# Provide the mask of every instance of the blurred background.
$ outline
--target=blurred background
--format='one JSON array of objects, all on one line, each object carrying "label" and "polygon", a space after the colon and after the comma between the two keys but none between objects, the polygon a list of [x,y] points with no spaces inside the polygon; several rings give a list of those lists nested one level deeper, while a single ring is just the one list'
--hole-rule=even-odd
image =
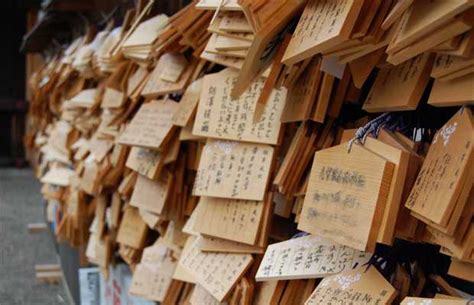
[{"label": "blurred background", "polygon": [[[26,81],[33,70],[42,63],[42,56],[48,56],[54,50],[71,42],[73,38],[83,34],[89,24],[94,24],[99,31],[112,18],[118,21],[123,17],[126,9],[139,5],[145,5],[146,1],[138,0],[2,0],[0,4],[0,30],[2,41],[0,51],[0,60],[1,64],[0,77],[0,167],[12,166],[21,167],[26,165],[22,140],[25,128],[25,121],[28,100],[32,93],[27,90]],[[170,15],[186,5],[190,0],[159,0],[154,3],[152,10]]]}]

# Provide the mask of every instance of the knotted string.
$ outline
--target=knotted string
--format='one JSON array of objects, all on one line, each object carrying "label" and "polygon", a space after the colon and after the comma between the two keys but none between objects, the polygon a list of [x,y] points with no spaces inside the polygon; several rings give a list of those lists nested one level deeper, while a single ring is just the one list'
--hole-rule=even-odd
[{"label": "knotted string", "polygon": [[390,129],[395,129],[399,122],[393,122],[394,118],[391,113],[387,112],[370,121],[365,125],[357,130],[354,137],[348,142],[348,153],[350,153],[353,144],[356,142],[359,144],[364,145],[367,137],[371,134],[376,138],[377,138],[381,128],[387,125],[392,122]]},{"label": "knotted string", "polygon": [[302,231],[299,232],[293,235],[290,239],[300,238],[301,237],[308,236],[309,234],[309,233]]}]

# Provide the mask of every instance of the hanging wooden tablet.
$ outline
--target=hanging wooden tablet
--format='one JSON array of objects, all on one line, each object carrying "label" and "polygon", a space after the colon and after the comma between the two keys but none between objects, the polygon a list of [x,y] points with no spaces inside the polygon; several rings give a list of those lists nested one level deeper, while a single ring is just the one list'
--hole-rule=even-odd
[{"label": "hanging wooden tablet", "polygon": [[158,215],[151,212],[142,208],[139,208],[139,213],[143,220],[151,230],[156,230],[160,224],[164,221],[163,218]]},{"label": "hanging wooden tablet", "polygon": [[113,147],[113,143],[112,141],[99,139],[97,137],[93,137],[90,141],[88,147],[89,145],[89,149],[90,153],[97,162],[102,162],[112,148]]},{"label": "hanging wooden tablet", "polygon": [[231,38],[237,39],[249,42],[253,41],[254,37],[253,33],[247,33],[243,36],[241,32],[232,32],[221,29],[221,25],[224,21],[224,19],[226,15],[226,13],[222,13],[224,14],[219,14],[215,17],[214,21],[210,24],[209,25],[207,29],[208,32],[213,33]]},{"label": "hanging wooden tablet", "polygon": [[[421,158],[409,147],[409,144],[402,141],[397,133],[389,131],[385,129],[381,129],[376,140],[369,136],[366,140],[366,148],[371,149],[376,153],[387,158],[390,161],[394,163],[394,171],[389,193],[387,197],[387,205],[385,209],[381,227],[379,233],[377,242],[391,244],[395,233],[397,237],[407,239],[414,238],[414,236],[418,221],[410,215],[410,211],[404,205],[405,201],[408,196],[422,162]],[[345,130],[341,142],[346,142],[355,136],[356,129],[352,130]]]},{"label": "hanging wooden tablet", "polygon": [[99,165],[93,159],[91,155],[84,161],[84,170],[83,174],[81,178],[80,185],[81,189],[90,195],[97,195],[101,186],[98,182],[99,176]]},{"label": "hanging wooden tablet", "polygon": [[355,304],[368,304],[372,305],[379,304],[391,304],[397,293],[387,280],[379,273],[375,267],[371,266],[369,268],[364,266],[345,271],[325,278],[321,281],[310,297],[304,304],[307,305],[328,304],[331,302],[345,302],[350,299]]},{"label": "hanging wooden tablet", "polygon": [[110,228],[115,230],[118,229],[120,223],[120,219],[122,206],[122,201],[118,192],[114,192],[112,196],[111,203],[111,210],[110,214],[111,214]]},{"label": "hanging wooden tablet", "polygon": [[459,45],[462,39],[463,35],[461,34],[445,41],[434,48],[431,50],[439,52],[442,51],[453,50],[460,46]]},{"label": "hanging wooden tablet", "polygon": [[[154,69],[151,73],[141,93],[144,96],[148,98],[155,98],[166,94],[175,93],[181,93],[185,88],[196,66],[197,62],[195,61],[188,63],[182,54],[170,54],[166,53],[165,55],[161,56]],[[177,65],[179,68],[177,74],[175,69]],[[178,79],[175,81],[168,81],[171,79]]]},{"label": "hanging wooden tablet", "polygon": [[426,231],[422,238],[427,241],[431,243],[436,244],[441,246],[440,253],[465,261],[469,262],[474,263],[474,257],[472,256],[474,248],[474,223],[471,221],[468,228],[466,233],[462,240],[458,241],[457,238],[450,236],[439,231],[429,226],[426,227]]},{"label": "hanging wooden tablet", "polygon": [[385,48],[389,43],[393,37],[396,33],[396,27],[392,27],[391,29],[385,32],[383,32],[383,34],[381,38],[377,43],[368,45],[363,49],[352,53],[341,55],[338,58],[338,62],[342,64],[348,63],[352,61],[360,58],[368,54],[380,49],[384,49],[385,52]]},{"label": "hanging wooden tablet", "polygon": [[461,191],[462,186],[467,174],[472,171],[473,157],[472,148],[473,138],[472,111],[468,108],[461,108],[435,135],[429,150],[414,186],[406,203],[406,207],[418,214],[442,226],[446,226],[454,209],[456,201]]},{"label": "hanging wooden tablet", "polygon": [[171,175],[167,175],[167,173],[160,179],[156,180],[152,180],[144,176],[139,174],[130,200],[130,205],[138,208],[142,208],[147,210],[156,214],[162,214],[168,197],[168,193],[171,187],[172,179]]},{"label": "hanging wooden tablet", "polygon": [[127,245],[136,249],[140,249],[143,247],[148,230],[146,223],[144,222],[139,214],[138,209],[134,208],[127,208],[124,213],[119,229],[117,236],[117,242]]},{"label": "hanging wooden tablet", "polygon": [[322,1],[310,0],[307,4],[283,58],[283,63],[287,64],[293,64],[305,59],[343,42],[349,38],[363,4],[364,1],[354,0]]},{"label": "hanging wooden tablet", "polygon": [[189,252],[192,248],[193,244],[197,237],[198,236],[189,236],[186,241],[184,246],[179,256],[178,263],[174,273],[172,277],[173,279],[189,283],[196,284],[196,281],[192,274],[185,269],[182,264],[182,260],[189,255]]},{"label": "hanging wooden tablet", "polygon": [[377,239],[377,242],[385,244],[392,245],[394,240],[395,234],[396,221],[402,204],[402,195],[408,170],[409,160],[409,153],[393,147],[375,139],[369,137],[366,140],[364,147],[370,151],[381,156],[382,156],[394,165],[390,188],[387,197],[387,202],[383,213],[382,220]]},{"label": "hanging wooden tablet", "polygon": [[470,31],[463,34],[461,40],[458,47],[456,49],[452,50],[446,50],[440,51],[438,52],[444,54],[449,55],[458,56],[467,58],[471,56],[472,56],[474,48],[474,30],[471,29]]},{"label": "hanging wooden tablet", "polygon": [[210,253],[220,253],[243,254],[264,254],[264,249],[260,247],[223,239],[215,237],[207,236],[200,235],[197,240],[199,250],[203,252]]},{"label": "hanging wooden tablet", "polygon": [[386,52],[391,53],[399,51],[427,35],[429,33],[434,31],[439,27],[447,23],[455,16],[463,12],[471,6],[470,1],[466,0],[444,1],[437,1],[424,0],[420,1],[417,1],[406,11],[404,19],[398,30],[396,35],[388,47]]},{"label": "hanging wooden tablet", "polygon": [[438,79],[438,80],[443,81],[449,81],[462,77],[471,73],[474,73],[474,64],[467,67],[452,73],[439,78]]},{"label": "hanging wooden tablet", "polygon": [[201,93],[202,88],[203,78],[200,78],[192,83],[188,86],[179,103],[178,108],[174,114],[172,120],[174,125],[183,127],[187,126],[192,117],[195,113],[197,105],[198,105]]},{"label": "hanging wooden tablet", "polygon": [[239,12],[227,12],[229,13],[224,14],[222,21],[219,26],[219,29],[223,30],[223,31],[243,33],[251,33],[253,32],[251,27],[244,14]]},{"label": "hanging wooden tablet", "polygon": [[131,62],[125,62],[117,67],[116,69],[107,80],[104,94],[102,100],[101,104],[101,108],[118,108],[122,106],[126,99],[127,87],[128,79],[131,72],[132,66]]},{"label": "hanging wooden tablet", "polygon": [[276,83],[280,80],[283,79],[282,72],[284,68],[283,64],[281,63],[281,59],[288,44],[290,39],[290,35],[286,35],[283,41],[279,47],[277,52],[273,59],[270,69],[270,73],[266,79],[260,95],[257,101],[254,113],[253,119],[254,123],[260,120],[268,100],[272,94],[273,88],[281,89],[281,86]]},{"label": "hanging wooden tablet", "polygon": [[412,211],[411,214],[430,226],[432,228],[444,234],[451,236],[456,235],[458,241],[462,240],[468,225],[473,215],[474,207],[471,206],[474,200],[471,196],[473,189],[473,177],[472,172],[469,172],[462,183],[461,190],[454,205],[453,210],[446,225],[440,225],[415,212]]},{"label": "hanging wooden tablet", "polygon": [[129,291],[130,294],[159,302],[163,301],[172,281],[172,276],[176,267],[176,262],[172,259],[170,251],[167,247],[157,242],[155,244],[145,249],[141,261],[135,269]]},{"label": "hanging wooden tablet", "polygon": [[161,242],[173,251],[178,257],[181,252],[181,248],[185,246],[188,235],[182,232],[182,228],[184,225],[184,220],[170,220],[166,227],[166,231],[164,235],[162,235]]},{"label": "hanging wooden tablet", "polygon": [[294,85],[289,88],[287,99],[285,105],[281,118],[282,123],[307,120],[310,116],[312,107],[319,89],[319,85],[322,78],[323,74],[320,70],[321,61],[321,57],[313,57],[310,61],[308,65],[295,82]]},{"label": "hanging wooden tablet", "polygon": [[70,99],[66,101],[65,102],[64,107],[68,107],[75,108],[73,107],[86,108],[90,108],[94,106],[98,92],[98,89],[94,88],[92,89],[88,89],[80,91],[79,93]]},{"label": "hanging wooden tablet", "polygon": [[183,55],[178,54],[164,53],[159,59],[165,61],[166,65],[162,69],[159,78],[162,80],[170,82],[177,82],[187,67],[189,63]]},{"label": "hanging wooden tablet", "polygon": [[376,0],[374,1],[362,1],[364,2],[359,15],[351,33],[351,39],[364,38],[369,32],[369,28],[372,26],[376,27],[379,24],[372,24],[377,14],[381,12],[379,10],[382,5],[380,0]]},{"label": "hanging wooden tablet", "polygon": [[55,167],[51,169],[40,179],[41,183],[56,185],[61,186],[68,186],[70,183],[70,178],[74,173],[75,172],[71,169],[63,167]]},{"label": "hanging wooden tablet", "polygon": [[368,262],[371,255],[330,241],[315,235],[309,235],[269,245],[267,249],[257,272],[256,277],[257,281],[289,280],[313,278],[320,278],[347,270],[352,268],[356,265],[362,265]]},{"label": "hanging wooden tablet", "polygon": [[228,303],[226,302],[220,302],[213,297],[208,291],[201,286],[201,285],[197,284],[194,288],[189,301],[190,305],[225,305]]},{"label": "hanging wooden tablet", "polygon": [[248,254],[235,254],[213,253],[204,253],[200,251],[195,241],[187,254],[180,259],[180,263],[195,279],[201,285],[219,301],[221,301],[230,293],[232,289],[250,266],[252,262],[252,256]]},{"label": "hanging wooden tablet", "polygon": [[464,262],[459,260],[453,259],[452,258],[451,263],[448,272],[449,275],[465,280],[470,282],[474,282],[474,263]]},{"label": "hanging wooden tablet", "polygon": [[390,12],[386,17],[381,25],[382,29],[386,30],[392,26],[403,14],[412,4],[414,0],[400,0],[394,5],[390,11]]},{"label": "hanging wooden tablet", "polygon": [[256,293],[254,301],[255,305],[278,304],[279,300],[287,282],[285,281],[268,281],[264,282],[257,283],[256,288]]},{"label": "hanging wooden tablet", "polygon": [[200,0],[196,3],[196,7],[197,9],[210,10],[217,10],[220,6],[222,10],[227,11],[241,11],[241,8],[237,0],[231,0],[221,5],[219,0]]},{"label": "hanging wooden tablet", "polygon": [[320,123],[324,123],[325,121],[326,114],[329,104],[331,98],[331,94],[333,90],[334,80],[335,82],[335,77],[328,73],[324,73],[322,79],[320,88],[319,93],[315,102],[314,109],[311,118],[312,120]]},{"label": "hanging wooden tablet", "polygon": [[105,90],[104,96],[101,105],[102,108],[116,108],[121,107],[125,100],[125,94],[122,92],[112,88],[107,87]]},{"label": "hanging wooden tablet", "polygon": [[200,58],[202,59],[210,62],[215,63],[222,65],[226,67],[232,68],[240,70],[242,67],[244,61],[242,58],[234,57],[210,53],[205,50],[201,53]]},{"label": "hanging wooden tablet", "polygon": [[467,300],[461,299],[448,299],[450,300],[443,299],[433,299],[427,298],[411,297],[407,297],[399,304],[404,305],[423,305],[427,304],[434,305],[466,305]]},{"label": "hanging wooden tablet", "polygon": [[284,1],[263,3],[265,8],[264,12],[266,16],[269,11],[274,11],[270,18],[260,19],[257,30],[251,46],[246,57],[236,82],[233,87],[230,95],[235,98],[244,93],[255,79],[259,77],[270,64],[273,57],[278,48],[277,48],[292,25],[291,21],[302,9],[306,1],[301,0],[291,1],[286,0]]},{"label": "hanging wooden tablet", "polygon": [[474,85],[474,72],[466,75],[449,81],[435,80],[428,100],[428,104],[438,107],[445,107],[466,105],[470,105],[474,104],[474,90],[471,89]]},{"label": "hanging wooden tablet", "polygon": [[384,49],[379,49],[352,61],[349,64],[349,66],[354,84],[357,88],[361,88],[375,67],[378,63],[383,57],[384,53]]},{"label": "hanging wooden tablet", "polygon": [[[292,138],[290,145],[281,165],[274,179],[273,184],[277,186],[280,192],[288,196],[295,192],[302,177],[315,152],[318,148],[318,141],[324,138],[329,138],[327,133],[320,132],[315,126],[309,123],[305,123],[300,125],[298,129]],[[326,124],[325,128],[330,125]]]},{"label": "hanging wooden tablet", "polygon": [[253,82],[251,86],[237,99],[232,99],[230,95],[230,91],[236,80],[238,73],[234,70],[230,69],[226,69],[218,73],[209,74],[204,77],[201,96],[197,111],[193,132],[194,135],[206,137],[261,143],[276,144],[278,139],[280,127],[280,118],[285,103],[286,95],[286,89],[273,89],[259,122],[253,123],[253,116],[257,103],[258,97],[262,91],[265,80],[262,78]]},{"label": "hanging wooden tablet", "polygon": [[155,179],[159,174],[164,164],[163,159],[163,155],[158,151],[134,146],[131,149],[128,157],[126,163],[126,167],[132,169],[138,173],[151,179]]},{"label": "hanging wooden tablet", "polygon": [[194,226],[194,230],[202,234],[208,235],[247,244],[255,245],[261,223],[264,203],[263,201],[252,201],[214,198],[210,197],[201,197],[199,204],[201,206]]},{"label": "hanging wooden tablet", "polygon": [[[248,51],[249,48],[251,44],[251,41],[247,41],[242,39],[239,39],[222,35],[213,34],[216,35],[216,39],[214,47],[219,51]],[[246,34],[241,34],[244,35]]]},{"label": "hanging wooden tablet", "polygon": [[353,145],[349,154],[347,144],[343,144],[316,152],[301,216],[298,225],[298,229],[325,237],[331,240],[354,248],[363,251],[373,251],[381,222],[393,173],[393,164],[378,155],[373,153],[359,145]]},{"label": "hanging wooden tablet", "polygon": [[148,70],[142,67],[138,67],[136,71],[132,74],[130,76],[127,81],[127,96],[131,98],[135,98],[139,95],[141,90],[146,82],[147,78],[149,74]]},{"label": "hanging wooden tablet", "polygon": [[441,54],[437,54],[432,71],[431,72],[431,77],[436,78],[440,78],[459,71],[471,66],[474,64],[474,58],[465,58],[448,55]]},{"label": "hanging wooden tablet", "polygon": [[138,146],[155,149],[163,148],[163,146],[168,141],[173,129],[172,118],[178,107],[178,103],[171,100],[156,100],[142,105],[139,110],[125,130],[118,138],[118,143],[126,145]]},{"label": "hanging wooden tablet", "polygon": [[[247,53],[247,49],[225,49],[227,50],[219,49],[217,48],[218,44],[218,41],[220,36],[217,34],[212,34],[204,50],[204,52],[223,56],[234,58],[240,58],[244,59],[246,57]],[[240,43],[240,40],[236,40],[239,41]]]},{"label": "hanging wooden tablet", "polygon": [[400,111],[401,110],[412,110],[416,109],[430,78],[430,73],[434,57],[429,54],[423,54],[409,61],[397,66],[381,69],[378,74],[374,84],[364,104],[363,109],[369,112]]},{"label": "hanging wooden tablet", "polygon": [[473,16],[474,11],[468,9],[468,11],[455,18],[446,25],[442,27],[438,30],[428,34],[419,39],[414,43],[406,47],[399,51],[391,53],[392,52],[387,51],[388,55],[387,60],[390,64],[398,65],[416,56],[429,51],[431,49],[447,40],[469,31],[472,27],[471,21]]},{"label": "hanging wooden tablet", "polygon": [[[179,135],[179,140],[182,141],[198,141],[205,142],[207,138],[198,136],[192,134],[192,130],[194,125],[194,119],[191,119],[187,125],[181,128]],[[196,166],[197,168],[197,163]]]},{"label": "hanging wooden tablet", "polygon": [[268,180],[273,154],[273,147],[266,145],[227,141],[221,141],[209,139],[203,150],[193,190],[193,194],[197,196],[204,196],[224,198],[252,200],[263,200]]}]

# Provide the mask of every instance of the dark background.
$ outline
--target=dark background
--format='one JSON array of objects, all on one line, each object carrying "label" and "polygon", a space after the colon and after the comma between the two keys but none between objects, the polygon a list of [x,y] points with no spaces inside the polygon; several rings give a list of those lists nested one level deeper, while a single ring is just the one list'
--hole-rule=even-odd
[{"label": "dark background", "polygon": [[25,56],[19,52],[23,36],[26,30],[26,16],[28,3],[26,1],[4,0],[0,2],[0,35],[1,39],[0,56],[0,166],[9,165],[21,165],[23,157],[23,150],[21,140],[24,127],[24,113],[26,109],[25,96]]}]

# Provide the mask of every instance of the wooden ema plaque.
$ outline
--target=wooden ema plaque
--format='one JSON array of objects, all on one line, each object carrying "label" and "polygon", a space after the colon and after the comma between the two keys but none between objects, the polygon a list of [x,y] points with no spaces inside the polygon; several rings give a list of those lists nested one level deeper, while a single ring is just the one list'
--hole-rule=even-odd
[{"label": "wooden ema plaque", "polygon": [[458,298],[450,299],[452,298],[441,298],[433,299],[425,298],[411,297],[407,297],[399,304],[402,305],[468,305],[469,303],[467,300]]},{"label": "wooden ema plaque", "polygon": [[289,280],[313,278],[320,278],[350,269],[356,265],[362,265],[368,262],[371,255],[330,241],[315,235],[309,235],[269,245],[267,249],[257,272],[256,277],[257,281]]},{"label": "wooden ema plaque", "polygon": [[160,179],[156,180],[152,180],[142,175],[138,174],[134,189],[130,201],[130,205],[134,206],[138,208],[142,208],[150,212],[157,214],[162,214],[165,206],[166,201],[168,197],[168,192],[170,189],[172,180],[171,177],[167,177]]},{"label": "wooden ema plaque", "polygon": [[132,282],[130,286],[129,293],[133,295],[160,302],[164,300],[171,283],[173,274],[177,264],[172,258],[171,255],[170,250],[158,240],[155,244],[144,249],[141,261],[137,266],[133,273]]},{"label": "wooden ema plaque", "polygon": [[208,197],[201,197],[199,204],[200,207],[194,227],[194,230],[200,233],[225,239],[247,244],[254,245],[258,235],[264,208],[264,201],[258,201],[240,200]]},{"label": "wooden ema plaque", "polygon": [[174,115],[172,119],[174,125],[183,127],[187,126],[191,119],[195,113],[197,105],[198,105],[201,93],[202,88],[203,78],[200,78],[189,85],[182,97],[178,105],[178,108]]},{"label": "wooden ema plaque", "polygon": [[392,179],[387,197],[387,201],[385,206],[377,239],[377,242],[389,245],[392,245],[394,240],[396,225],[402,205],[402,197],[407,176],[409,167],[410,156],[408,152],[394,146],[396,143],[389,145],[391,137],[390,133],[383,131],[379,135],[379,139],[368,137],[364,145],[365,148],[374,153],[382,156],[394,165]]},{"label": "wooden ema plaque", "polygon": [[197,242],[199,250],[203,252],[216,253],[224,253],[247,254],[253,254],[251,253],[263,254],[264,252],[263,248],[256,246],[241,243],[229,240],[227,240],[215,237],[207,236],[200,235]]},{"label": "wooden ema plaque", "polygon": [[62,186],[68,186],[70,183],[70,178],[74,173],[74,171],[68,168],[65,168],[55,167],[51,169],[41,178],[41,183],[49,184],[53,185]]},{"label": "wooden ema plaque", "polygon": [[406,203],[406,207],[410,209],[415,217],[420,216],[441,226],[446,226],[451,218],[457,200],[467,175],[473,170],[473,155],[472,151],[473,141],[473,119],[471,110],[468,108],[461,108],[435,135],[417,178],[414,186]]},{"label": "wooden ema plaque", "polygon": [[433,64],[434,56],[428,53],[424,53],[398,66],[384,68],[380,70],[368,96],[364,104],[363,109],[369,112],[400,111],[403,110],[412,110],[416,109],[424,91],[429,81],[431,68]]},{"label": "wooden ema plaque", "polygon": [[146,223],[144,222],[139,214],[138,209],[134,208],[127,208],[124,213],[118,232],[117,237],[117,242],[121,243],[136,249],[139,249],[143,247],[148,229]]},{"label": "wooden ema plaque", "polygon": [[150,74],[148,79],[140,95],[150,98],[155,98],[162,95],[174,93],[179,93],[183,91],[195,68],[195,63],[188,63],[182,54],[165,54],[165,56],[161,56],[158,62],[153,70]]},{"label": "wooden ema plaque", "polygon": [[363,4],[363,1],[357,0],[309,0],[302,15],[283,58],[283,63],[290,65],[315,55],[327,49],[338,45],[349,38]]},{"label": "wooden ema plaque", "polygon": [[201,252],[198,247],[196,240],[184,257],[180,258],[180,263],[195,279],[201,285],[219,301],[222,301],[231,291],[234,286],[243,275],[247,269],[251,264],[253,260],[251,255],[247,254],[210,253]]},{"label": "wooden ema plaque", "polygon": [[150,179],[155,179],[159,173],[163,163],[162,159],[162,155],[159,151],[155,150],[138,147],[132,147],[126,162],[126,167],[132,169],[138,173],[147,177]]},{"label": "wooden ema plaque", "polygon": [[355,269],[342,272],[338,274],[327,277],[322,280],[306,302],[305,305],[342,304],[348,304],[348,303],[360,305],[374,305],[391,304],[396,295],[396,290],[383,277],[374,267],[361,266]]},{"label": "wooden ema plaque", "polygon": [[462,12],[471,5],[469,0],[462,0],[442,1],[438,0],[434,1],[428,0],[421,0],[419,1],[415,1],[411,7],[407,10],[405,18],[401,23],[396,35],[390,43],[387,49],[387,53],[392,53],[397,52],[419,41],[438,28],[443,25],[446,25],[453,17]]},{"label": "wooden ema plaque", "polygon": [[466,105],[474,105],[474,90],[472,90],[472,86],[474,86],[474,73],[472,73],[447,81],[435,80],[429,97],[428,104],[438,107],[444,107]]},{"label": "wooden ema plaque", "polygon": [[235,98],[241,95],[250,85],[256,78],[260,76],[269,65],[278,48],[279,43],[283,40],[285,33],[289,30],[291,25],[290,20],[301,10],[306,1],[298,0],[282,0],[277,2],[267,2],[268,6],[274,4],[277,8],[272,17],[261,25],[256,33],[242,66],[236,83],[232,89],[231,96]]},{"label": "wooden ema plaque", "polygon": [[189,301],[190,305],[226,305],[229,303],[225,302],[220,302],[213,297],[208,291],[201,286],[201,285],[197,284],[194,288],[190,298]]},{"label": "wooden ema plaque", "polygon": [[118,143],[126,145],[145,147],[145,148],[160,149],[167,140],[172,131],[173,125],[172,119],[178,107],[178,103],[170,100],[156,100],[142,105],[137,113],[121,135],[118,137]]},{"label": "wooden ema plaque", "polygon": [[363,251],[373,252],[392,177],[393,165],[385,159],[359,145],[354,144],[349,154],[347,144],[343,144],[316,152],[300,219],[298,229],[327,238],[338,243]]},{"label": "wooden ema plaque", "polygon": [[267,186],[274,149],[270,146],[261,144],[255,144],[227,141],[221,141],[209,139],[203,150],[193,190],[194,195],[224,198],[252,200],[263,200]]},{"label": "wooden ema plaque", "polygon": [[237,99],[232,99],[230,95],[230,91],[238,76],[238,71],[231,69],[226,69],[218,73],[206,75],[203,82],[202,91],[193,130],[193,135],[230,140],[242,141],[273,144],[277,143],[281,124],[280,119],[286,98],[286,89],[273,89],[262,115],[261,120],[257,123],[253,123],[253,116],[257,103],[258,98],[263,89],[265,79],[261,78],[253,82],[245,92]]},{"label": "wooden ema plaque", "polygon": [[239,12],[230,12],[226,14],[225,14],[219,26],[219,29],[223,31],[229,32],[244,33],[252,33],[252,29],[246,18],[244,14]]}]

